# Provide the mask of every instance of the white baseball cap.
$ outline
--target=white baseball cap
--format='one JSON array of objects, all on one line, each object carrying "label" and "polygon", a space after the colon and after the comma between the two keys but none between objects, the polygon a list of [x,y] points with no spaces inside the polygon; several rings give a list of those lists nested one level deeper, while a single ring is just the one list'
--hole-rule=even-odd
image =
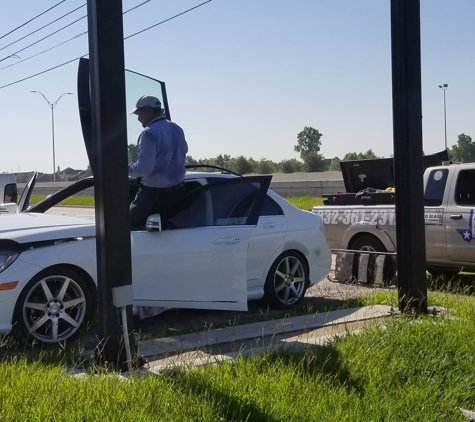
[{"label": "white baseball cap", "polygon": [[156,97],[149,94],[146,94],[139,98],[136,104],[136,107],[129,112],[129,114],[135,114],[137,110],[137,109],[148,106],[151,107],[156,108],[160,108],[161,104],[160,100]]}]

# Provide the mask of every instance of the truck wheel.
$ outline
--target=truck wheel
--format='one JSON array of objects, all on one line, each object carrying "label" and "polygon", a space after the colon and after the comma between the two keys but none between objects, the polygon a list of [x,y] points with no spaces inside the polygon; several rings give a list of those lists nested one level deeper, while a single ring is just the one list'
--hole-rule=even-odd
[{"label": "truck wheel", "polygon": [[350,249],[357,250],[367,251],[384,252],[388,252],[382,243],[382,242],[373,236],[367,235],[363,235],[355,240],[351,245]]},{"label": "truck wheel", "polygon": [[[369,235],[363,235],[355,240],[351,245],[350,249],[363,251],[374,252],[387,252],[387,250],[382,243],[376,237]],[[385,284],[394,280],[395,274],[395,259],[387,257],[390,259],[386,259],[386,264],[384,265],[383,282]],[[369,259],[369,264],[368,266],[370,274],[374,274],[376,256],[372,255]]]},{"label": "truck wheel", "polygon": [[304,297],[308,284],[308,273],[307,264],[300,253],[293,251],[287,251],[280,255],[274,262],[269,271],[264,288],[264,300],[272,307],[276,309],[288,309],[300,302]]}]

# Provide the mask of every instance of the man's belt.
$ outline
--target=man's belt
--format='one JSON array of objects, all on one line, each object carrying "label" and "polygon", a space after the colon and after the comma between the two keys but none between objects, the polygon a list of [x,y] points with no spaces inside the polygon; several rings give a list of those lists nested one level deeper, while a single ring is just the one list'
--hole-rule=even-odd
[{"label": "man's belt", "polygon": [[166,188],[162,188],[164,189],[164,192],[173,192],[180,189],[184,187],[184,183],[183,182],[174,186]]}]

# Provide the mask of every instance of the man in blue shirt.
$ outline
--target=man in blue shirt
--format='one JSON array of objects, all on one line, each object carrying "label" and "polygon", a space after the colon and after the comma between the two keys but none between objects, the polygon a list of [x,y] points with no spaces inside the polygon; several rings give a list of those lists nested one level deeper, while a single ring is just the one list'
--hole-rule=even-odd
[{"label": "man in blue shirt", "polygon": [[180,126],[166,119],[159,99],[151,95],[144,95],[137,101],[136,106],[130,113],[138,116],[138,120],[142,125],[144,129],[139,136],[137,143],[138,151],[138,157],[137,161],[129,165],[128,171],[130,177],[141,179],[141,184],[135,198],[130,207],[131,229],[136,230],[143,229],[148,215],[155,213],[162,213],[175,203],[184,197],[186,193],[183,182],[185,173],[185,161],[188,148],[183,131]]}]

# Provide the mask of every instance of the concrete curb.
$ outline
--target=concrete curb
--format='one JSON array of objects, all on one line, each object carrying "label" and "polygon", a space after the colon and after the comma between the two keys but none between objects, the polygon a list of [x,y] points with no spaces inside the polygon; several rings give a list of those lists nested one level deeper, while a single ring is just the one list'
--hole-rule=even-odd
[{"label": "concrete curb", "polygon": [[250,356],[281,348],[291,348],[296,349],[311,345],[321,345],[337,335],[359,331],[349,329],[338,334],[319,331],[318,329],[387,317],[392,307],[381,305],[363,307],[341,310],[320,314],[305,315],[281,320],[275,320],[213,330],[202,332],[139,342],[139,354],[150,359],[146,367],[151,373],[166,373],[178,369],[232,361],[238,356]]}]

